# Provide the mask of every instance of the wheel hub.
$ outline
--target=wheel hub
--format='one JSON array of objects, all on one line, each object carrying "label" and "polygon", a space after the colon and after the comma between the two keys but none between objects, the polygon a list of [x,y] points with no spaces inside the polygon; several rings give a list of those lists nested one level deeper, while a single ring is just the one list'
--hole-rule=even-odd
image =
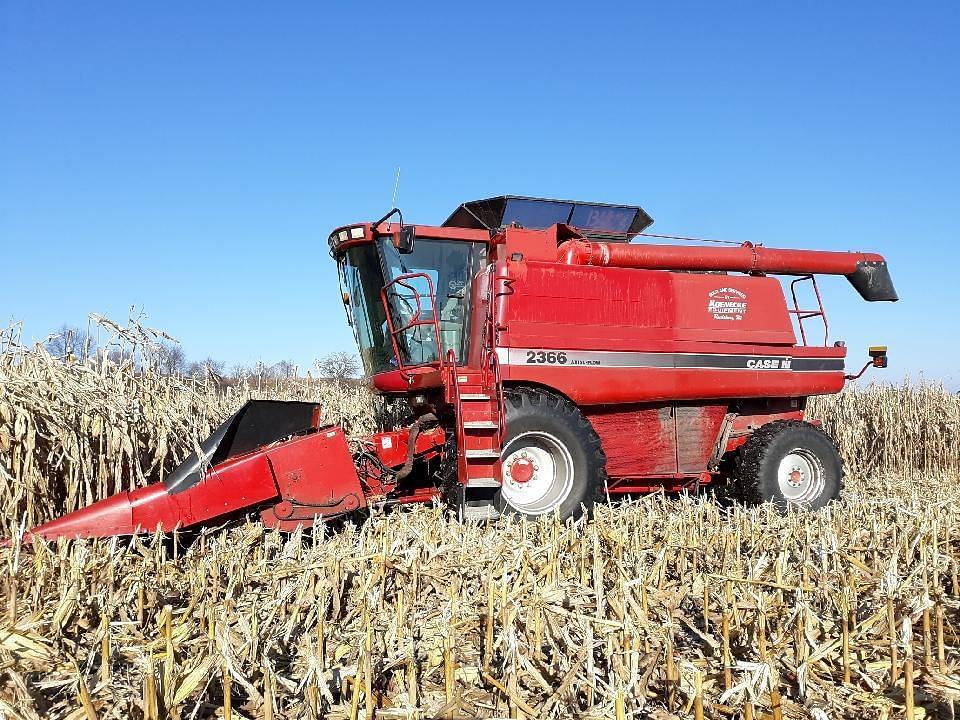
[{"label": "wheel hub", "polygon": [[535,475],[537,467],[531,460],[526,452],[522,452],[516,460],[509,465],[509,472],[512,480],[517,483],[526,483],[531,481]]},{"label": "wheel hub", "polygon": [[779,464],[777,477],[780,490],[783,496],[788,502],[800,504],[815,501],[824,491],[826,483],[823,467],[818,457],[808,449],[802,448],[796,448],[785,455]]},{"label": "wheel hub", "polygon": [[787,480],[790,485],[794,487],[799,487],[802,483],[804,479],[804,475],[799,467],[794,467],[790,472]]},{"label": "wheel hub", "polygon": [[504,499],[516,510],[533,515],[544,514],[560,506],[570,493],[573,480],[573,462],[569,452],[557,438],[546,433],[536,431],[523,434],[513,439],[503,451],[502,477],[501,492]]}]

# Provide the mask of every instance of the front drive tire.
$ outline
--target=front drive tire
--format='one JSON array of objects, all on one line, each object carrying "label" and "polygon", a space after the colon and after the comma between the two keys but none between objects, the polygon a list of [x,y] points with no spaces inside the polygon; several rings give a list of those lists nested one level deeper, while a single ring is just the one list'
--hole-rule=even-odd
[{"label": "front drive tire", "polygon": [[590,423],[573,403],[560,395],[534,388],[511,388],[504,391],[507,432],[502,451],[502,484],[494,498],[494,505],[500,514],[510,513],[533,518],[558,512],[561,519],[581,516],[585,510],[590,514],[595,503],[604,497],[607,477],[605,469],[606,459],[598,436]]},{"label": "front drive tire", "polygon": [[735,485],[741,498],[750,503],[770,502],[783,510],[793,506],[817,510],[838,498],[843,486],[842,460],[833,441],[822,431],[809,423],[797,421],[775,421],[757,429],[740,451],[737,464]]}]

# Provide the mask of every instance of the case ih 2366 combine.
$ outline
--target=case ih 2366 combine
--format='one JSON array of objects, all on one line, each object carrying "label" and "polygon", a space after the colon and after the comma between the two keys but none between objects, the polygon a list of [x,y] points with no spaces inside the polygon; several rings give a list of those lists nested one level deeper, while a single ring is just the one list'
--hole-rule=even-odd
[{"label": "case ih 2366 combine", "polygon": [[[731,482],[746,500],[819,508],[839,495],[842,466],[833,442],[804,414],[808,396],[840,392],[846,381],[843,343],[827,344],[827,324],[814,275],[844,275],[866,301],[897,300],[884,258],[874,254],[775,249],[752,245],[692,246],[632,242],[653,220],[639,207],[507,197],[462,204],[442,226],[405,225],[397,209],[378,221],[343,226],[329,236],[329,250],[339,267],[344,300],[367,374],[378,393],[408,400],[412,417],[408,427],[367,437],[352,454],[341,428],[321,425],[315,404],[250,401],[160,483],[114,496],[31,530],[43,537],[107,536],[191,527],[257,511],[266,525],[287,529],[377,506],[446,499],[465,516],[580,514],[603,496]],[[886,366],[885,348],[871,348],[869,365]],[[805,284],[813,301],[806,307],[798,306],[798,289]],[[793,276],[787,295],[777,276]]]}]

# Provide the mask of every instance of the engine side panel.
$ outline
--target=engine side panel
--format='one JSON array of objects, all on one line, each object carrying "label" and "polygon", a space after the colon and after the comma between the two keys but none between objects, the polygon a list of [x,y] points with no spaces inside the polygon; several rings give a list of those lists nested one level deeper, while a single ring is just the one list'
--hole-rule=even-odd
[{"label": "engine side panel", "polygon": [[711,458],[714,454],[723,422],[728,410],[726,405],[710,405],[691,404],[675,406],[675,413],[677,444],[677,458],[678,472],[682,474],[693,474],[705,471]]},{"label": "engine side panel", "polygon": [[704,404],[700,403],[672,404],[639,404],[586,407],[584,412],[600,438],[607,460],[607,474],[615,484],[617,479],[653,476],[696,475],[707,471],[709,462],[715,451],[725,417],[729,408],[727,404]]},{"label": "engine side panel", "polygon": [[652,475],[671,475],[677,473],[677,442],[673,406],[630,405],[594,407],[587,409],[585,413],[599,436],[607,461],[606,468],[609,478],[634,477]]},{"label": "engine side panel", "polygon": [[610,492],[634,492],[639,487],[647,491],[660,486],[678,488],[693,478],[708,482],[722,456],[738,448],[761,426],[777,420],[804,420],[804,403],[802,398],[769,399],[761,398],[727,403],[678,403],[590,406],[583,409],[599,437],[607,459]]}]

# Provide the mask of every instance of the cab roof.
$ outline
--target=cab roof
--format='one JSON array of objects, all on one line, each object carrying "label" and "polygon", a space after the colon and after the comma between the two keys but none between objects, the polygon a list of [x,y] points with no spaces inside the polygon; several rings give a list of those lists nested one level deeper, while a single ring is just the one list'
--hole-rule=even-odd
[{"label": "cab roof", "polygon": [[589,237],[623,241],[627,241],[651,225],[654,221],[640,206],[634,206],[505,195],[491,198],[466,202],[462,204],[448,217],[442,226],[486,230],[494,232],[515,223],[528,229],[542,229],[557,224],[570,225]]}]

